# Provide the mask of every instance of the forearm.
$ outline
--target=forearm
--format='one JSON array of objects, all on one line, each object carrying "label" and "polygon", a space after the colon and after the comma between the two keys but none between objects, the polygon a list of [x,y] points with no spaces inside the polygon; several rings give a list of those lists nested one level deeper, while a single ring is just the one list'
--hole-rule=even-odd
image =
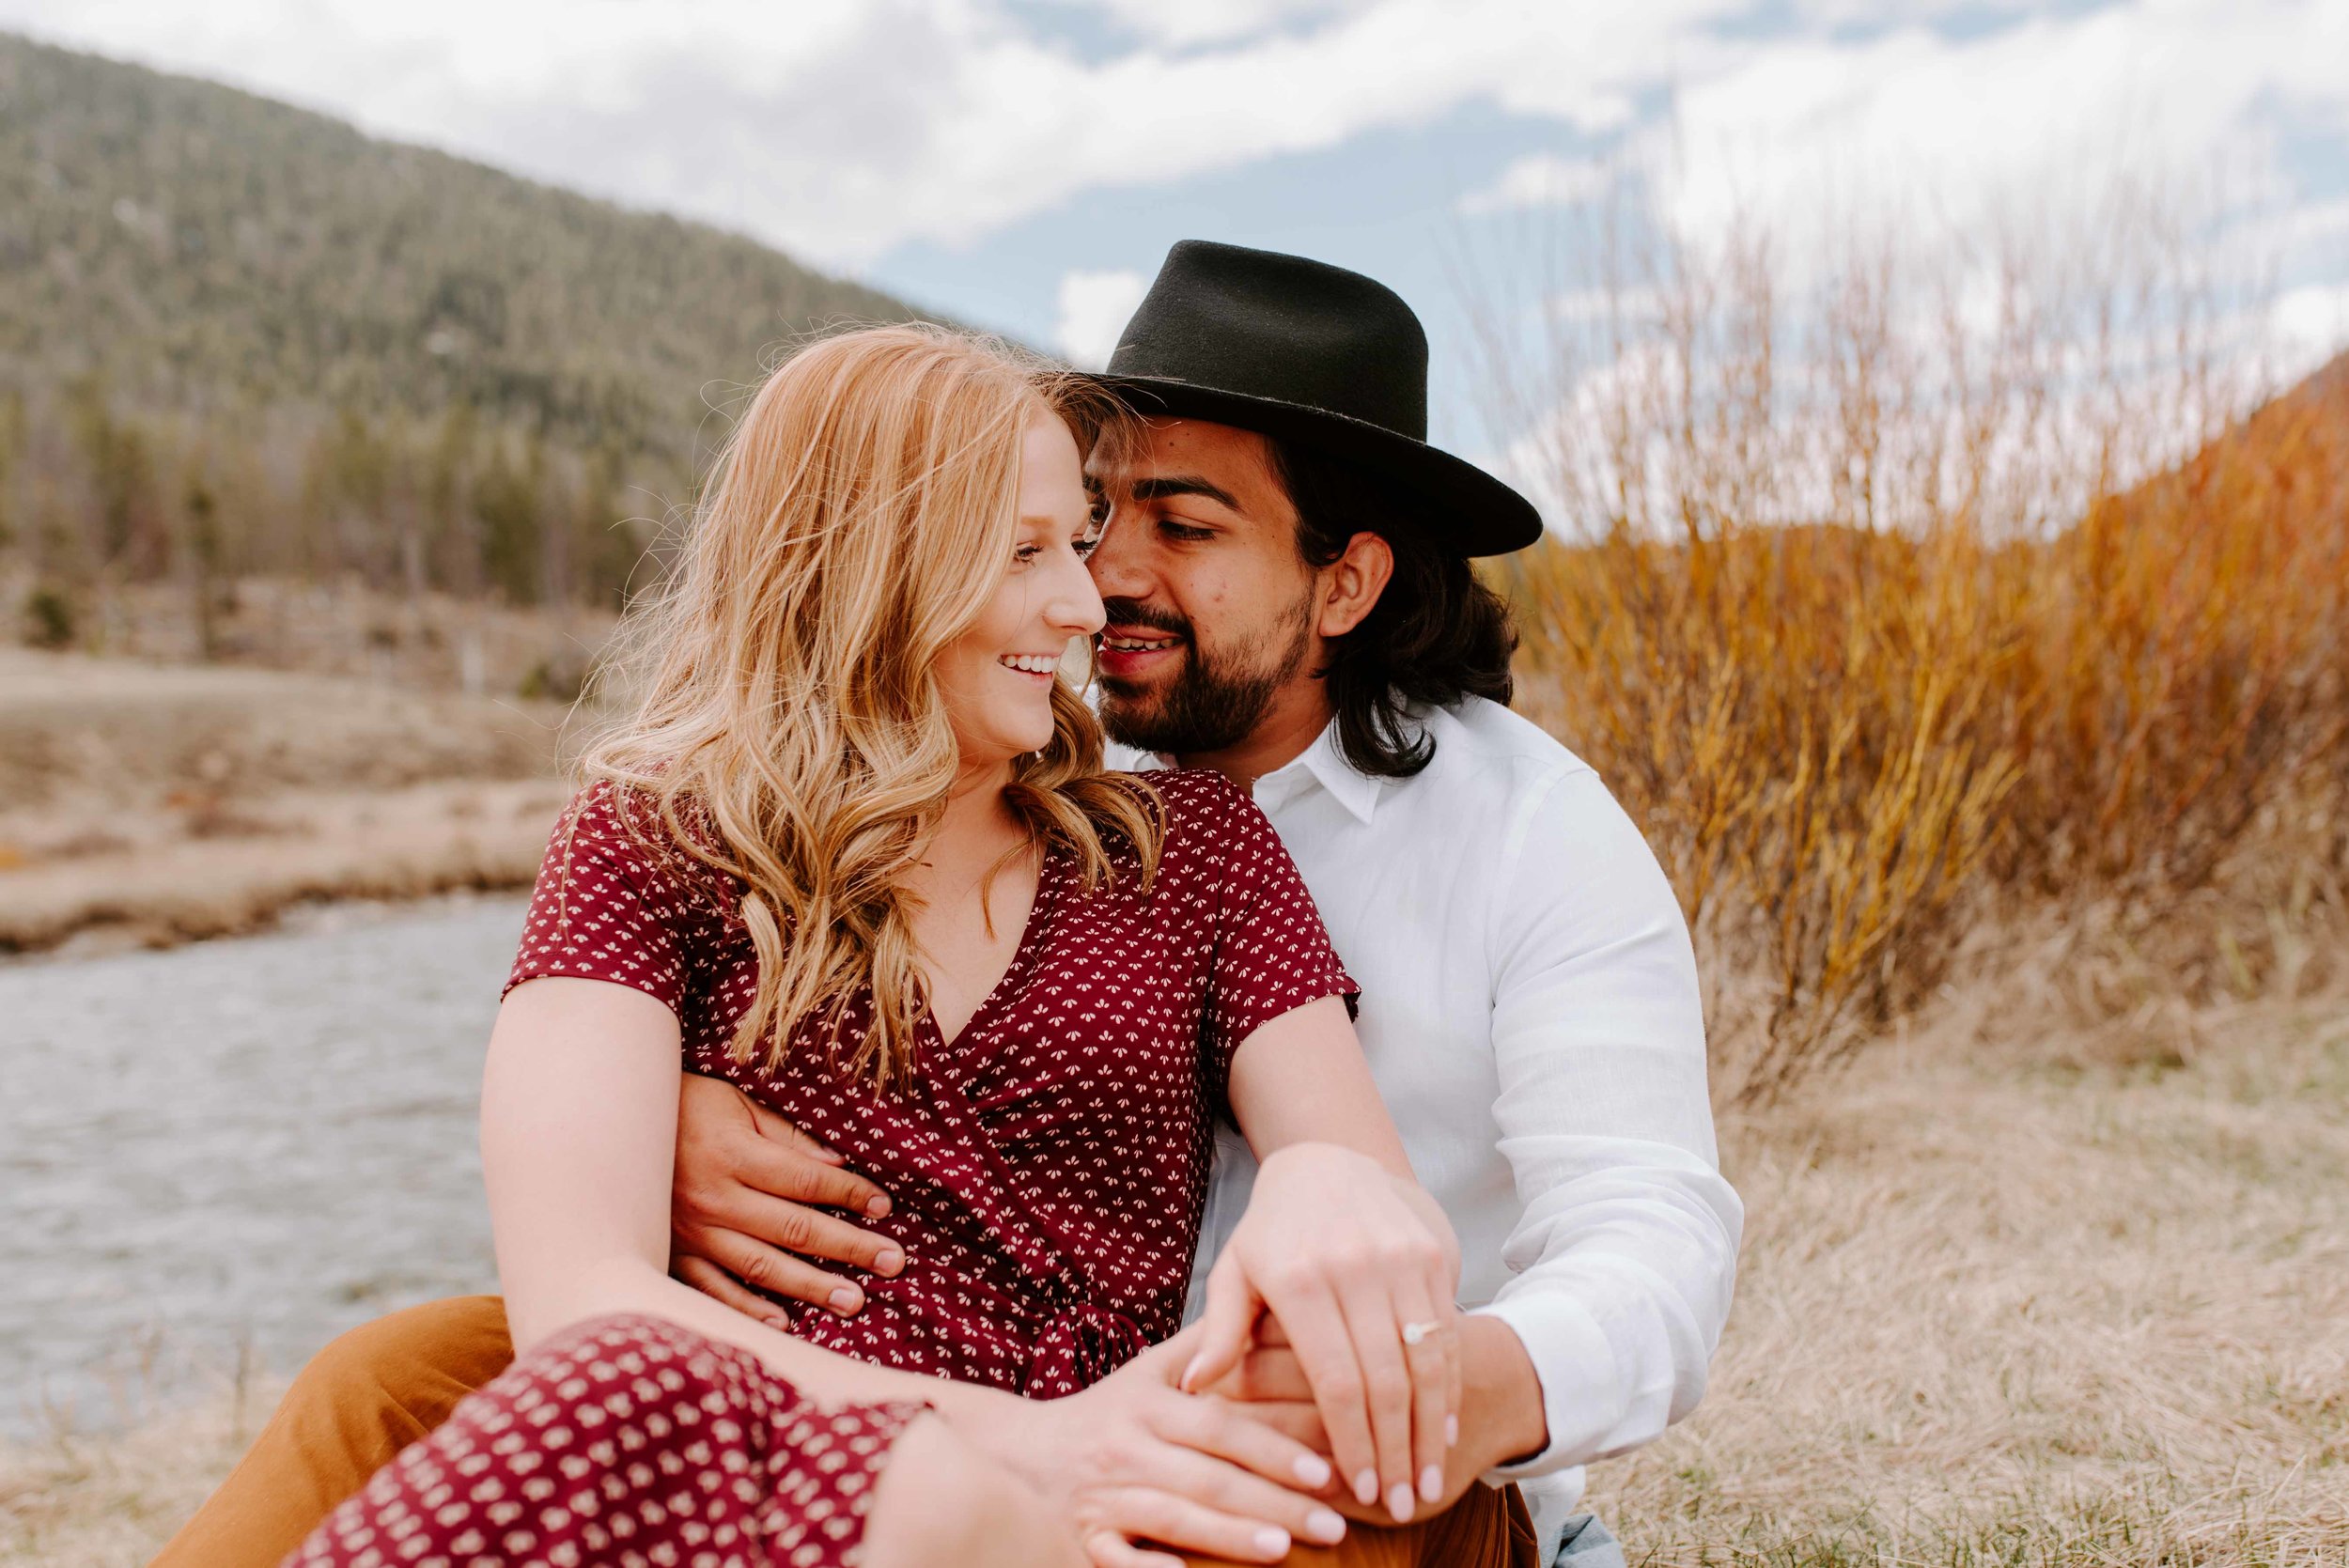
[{"label": "forearm", "polygon": [[771,1328],[670,1278],[639,1257],[614,1257],[570,1272],[562,1287],[524,1287],[508,1295],[508,1317],[518,1353],[573,1324],[610,1314],[641,1313],[669,1320],[709,1338],[748,1350],[776,1374],[825,1404],[913,1400],[928,1403],[951,1421],[970,1422],[998,1416],[1004,1402],[1018,1399],[999,1390],[893,1369],[832,1351]]},{"label": "forearm", "polygon": [[1228,1089],[1234,1118],[1261,1162],[1284,1148],[1304,1142],[1330,1143],[1367,1157],[1406,1183],[1414,1180],[1407,1153],[1361,1055],[1360,1044],[1342,1000],[1327,997],[1270,1020],[1249,1036],[1234,1054]]},{"label": "forearm", "polygon": [[1476,1474],[1533,1456],[1549,1445],[1541,1381],[1520,1338],[1506,1323],[1489,1316],[1470,1314],[1462,1326],[1463,1383],[1460,1415],[1460,1464]]},{"label": "forearm", "polygon": [[[1492,1301],[1473,1311],[1513,1329],[1540,1381],[1548,1431],[1547,1447],[1527,1458],[1529,1475],[1581,1464],[1649,1442],[1696,1407],[1731,1299],[1741,1213],[1729,1185],[1696,1157],[1650,1148],[1641,1158],[1617,1140],[1611,1148],[1588,1152],[1586,1169],[1535,1197],[1503,1250],[1503,1261],[1514,1272]],[[1528,1138],[1523,1150],[1531,1165],[1543,1141]]]},{"label": "forearm", "polygon": [[1591,774],[1564,778],[1505,849],[1512,883],[1495,906],[1497,954],[1492,1028],[1500,1091],[1492,1106],[1499,1147],[1510,1165],[1520,1210],[1501,1252],[1508,1277],[1479,1312],[1514,1328],[1541,1382],[1548,1439],[1521,1474],[1568,1467],[1649,1441],[1696,1405],[1730,1300],[1743,1209],[1719,1169],[1708,1096],[1701,988],[1686,924],[1671,888],[1638,831]]}]

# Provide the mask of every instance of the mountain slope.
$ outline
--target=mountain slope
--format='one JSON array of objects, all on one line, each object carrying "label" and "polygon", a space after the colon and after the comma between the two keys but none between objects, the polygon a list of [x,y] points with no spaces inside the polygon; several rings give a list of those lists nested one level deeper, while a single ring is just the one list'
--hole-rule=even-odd
[{"label": "mountain slope", "polygon": [[767,346],[829,318],[906,318],[911,307],[872,290],[823,277],[753,241],[664,216],[636,213],[432,151],[373,140],[333,119],[228,88],[0,36],[0,377],[23,387],[99,372],[116,392],[146,407],[195,407],[223,397],[264,404],[307,400],[361,412],[429,412],[458,400],[573,442],[674,450],[701,416],[703,383],[750,380]]},{"label": "mountain slope", "polygon": [[659,214],[634,212],[430,150],[375,140],[334,119],[226,87],[0,35],[0,631],[53,645],[119,645],[121,584],[170,579],[189,586],[187,618],[206,656],[235,656],[234,639],[217,632],[241,578],[355,578],[417,597],[433,589],[519,601],[612,603],[641,569],[656,518],[688,498],[727,407],[795,335],[832,323],[917,317],[905,302],[815,272],[749,240]]}]

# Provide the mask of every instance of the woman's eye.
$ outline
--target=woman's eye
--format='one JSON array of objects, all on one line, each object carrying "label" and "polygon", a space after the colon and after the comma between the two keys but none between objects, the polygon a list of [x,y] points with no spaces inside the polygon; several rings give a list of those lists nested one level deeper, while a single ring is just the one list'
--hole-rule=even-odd
[{"label": "woman's eye", "polygon": [[1032,562],[1040,551],[1040,547],[1033,543],[1023,543],[1015,547],[1014,557],[1016,564],[1024,565]]}]

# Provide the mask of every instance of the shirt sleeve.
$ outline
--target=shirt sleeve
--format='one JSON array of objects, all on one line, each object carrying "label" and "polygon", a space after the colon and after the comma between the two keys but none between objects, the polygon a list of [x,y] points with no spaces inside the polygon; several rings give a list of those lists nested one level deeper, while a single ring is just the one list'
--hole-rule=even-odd
[{"label": "shirt sleeve", "polygon": [[616,786],[602,780],[578,792],[556,825],[534,889],[519,951],[505,990],[539,977],[588,978],[632,986],[678,1011],[685,993],[689,950],[684,935],[694,915],[693,903],[677,872],[646,836],[661,831],[646,811],[637,822]]},{"label": "shirt sleeve", "polygon": [[1209,829],[1188,852],[1204,855],[1221,873],[1214,902],[1215,926],[1206,1003],[1206,1073],[1213,1104],[1224,1114],[1231,1061],[1240,1044],[1263,1025],[1294,1009],[1332,995],[1346,997],[1350,1013],[1360,989],[1339,962],[1320,916],[1288,852],[1261,809],[1228,782],[1212,775],[1203,786],[1213,796],[1211,809],[1202,814]]},{"label": "shirt sleeve", "polygon": [[1522,1210],[1503,1247],[1511,1277],[1482,1312],[1508,1323],[1521,1339],[1541,1382],[1549,1445],[1492,1475],[1495,1483],[1549,1473],[1645,1443],[1697,1405],[1730,1304],[1744,1211],[1719,1169],[1708,1095],[1703,1013],[1693,951],[1676,898],[1641,835],[1593,772],[1579,768],[1563,776],[1501,835],[1505,869],[1495,908],[1493,1034],[1501,1087],[1494,1110]]}]

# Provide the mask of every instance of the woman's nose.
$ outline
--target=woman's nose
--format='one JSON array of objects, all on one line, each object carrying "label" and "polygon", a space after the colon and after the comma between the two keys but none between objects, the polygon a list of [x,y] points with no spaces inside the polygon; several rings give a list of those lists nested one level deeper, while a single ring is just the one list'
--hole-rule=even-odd
[{"label": "woman's nose", "polygon": [[1061,575],[1046,609],[1051,624],[1071,637],[1095,635],[1107,622],[1101,592],[1084,565],[1073,564]]}]

